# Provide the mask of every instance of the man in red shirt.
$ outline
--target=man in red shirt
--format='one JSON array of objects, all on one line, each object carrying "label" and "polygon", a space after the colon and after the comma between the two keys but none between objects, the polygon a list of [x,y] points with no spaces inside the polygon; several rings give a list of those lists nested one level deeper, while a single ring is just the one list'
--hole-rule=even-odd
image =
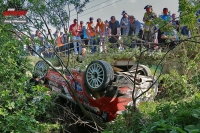
[{"label": "man in red shirt", "polygon": [[74,50],[75,54],[81,54],[82,50],[82,46],[80,42],[81,42],[80,34],[81,30],[80,24],[79,26],[77,20],[78,19],[74,19],[74,23],[70,25],[70,29],[69,30],[72,35],[73,44],[74,46]]}]

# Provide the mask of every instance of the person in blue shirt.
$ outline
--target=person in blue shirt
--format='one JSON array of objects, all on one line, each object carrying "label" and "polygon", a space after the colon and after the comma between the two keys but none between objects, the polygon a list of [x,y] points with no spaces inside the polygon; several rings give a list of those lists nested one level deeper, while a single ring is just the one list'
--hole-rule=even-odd
[{"label": "person in blue shirt", "polygon": [[[143,37],[143,31],[141,27],[141,23],[137,20],[135,19],[133,15],[131,15],[129,16],[129,20],[126,30],[126,35],[128,36],[132,36],[137,37],[138,36],[141,40]],[[132,46],[130,47],[135,48],[136,46],[136,44],[132,44]]]},{"label": "person in blue shirt", "polygon": [[197,19],[198,17],[197,22],[200,23],[200,17],[199,19],[200,10],[198,10],[196,14]]},{"label": "person in blue shirt", "polygon": [[122,11],[122,14],[120,15],[124,15],[123,16],[120,21],[121,33],[121,35],[125,35],[127,26],[129,21],[127,12],[126,11]]},{"label": "person in blue shirt", "polygon": [[81,35],[80,36],[82,40],[83,38],[83,41],[82,42],[86,45],[88,45],[88,38],[87,33],[86,26],[82,25],[85,23],[82,21],[80,21],[80,25],[82,30],[81,31]]},{"label": "person in blue shirt", "polygon": [[188,26],[183,26],[181,30],[181,34],[188,37],[191,37],[190,30],[189,31]]},{"label": "person in blue shirt", "polygon": [[[159,28],[158,33],[158,43],[161,43],[167,45],[169,49],[173,49],[176,45],[176,40],[179,40],[179,37],[178,37],[176,28],[173,29],[173,30],[169,32],[165,31],[161,31]],[[172,24],[172,17],[168,12],[168,8],[163,8],[163,15],[161,15],[161,18],[164,22],[165,20],[168,24]]]},{"label": "person in blue shirt", "polygon": [[168,9],[169,8],[163,8],[163,14],[161,15],[161,19],[167,22],[171,22],[172,20],[172,16],[169,14]]},{"label": "person in blue shirt", "polygon": [[199,36],[200,34],[200,20],[199,13],[200,15],[200,10],[199,10],[196,12],[197,22],[199,26],[198,31]]},{"label": "person in blue shirt", "polygon": [[130,15],[129,18],[129,20],[126,31],[126,35],[131,36],[132,35],[137,36],[141,28],[141,23],[137,20],[133,17],[135,16]]}]

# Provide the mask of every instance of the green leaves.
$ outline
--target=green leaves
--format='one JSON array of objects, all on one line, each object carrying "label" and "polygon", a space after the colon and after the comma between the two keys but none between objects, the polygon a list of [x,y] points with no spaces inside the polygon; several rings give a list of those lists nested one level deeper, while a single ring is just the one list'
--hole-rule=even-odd
[{"label": "green leaves", "polygon": [[6,109],[2,107],[0,107],[0,116],[3,116],[4,117],[8,115],[8,113]]},{"label": "green leaves", "polygon": [[10,102],[10,100],[7,105],[4,106],[11,110],[12,109],[16,108],[15,107],[15,103],[14,102]]},{"label": "green leaves", "polygon": [[199,133],[200,131],[200,122],[199,124],[195,126],[196,125],[189,125],[184,128],[188,133]]},{"label": "green leaves", "polygon": [[198,109],[194,109],[192,113],[192,116],[200,120],[200,108]]}]

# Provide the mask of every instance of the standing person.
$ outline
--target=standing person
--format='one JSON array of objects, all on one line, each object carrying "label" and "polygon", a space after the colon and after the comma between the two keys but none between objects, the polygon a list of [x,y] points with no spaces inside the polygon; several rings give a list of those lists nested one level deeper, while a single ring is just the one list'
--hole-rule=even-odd
[{"label": "standing person", "polygon": [[43,54],[45,50],[45,41],[43,36],[42,33],[39,33],[38,37],[39,41],[39,53],[43,58],[44,56]]},{"label": "standing person", "polygon": [[[126,35],[132,37],[130,36],[135,36],[133,37],[139,36],[140,39],[142,39],[143,35],[143,30],[141,29],[141,25],[139,21],[135,19],[133,15],[130,15],[129,18],[129,22],[127,26]],[[130,47],[134,48],[138,45],[135,44],[131,44],[133,45]]]},{"label": "standing person", "polygon": [[106,52],[107,54],[107,50],[105,45],[106,41],[106,24],[99,18],[98,17],[96,27],[96,31],[99,31],[97,32],[100,36],[100,43],[102,43],[102,48],[105,54]]},{"label": "standing person", "polygon": [[[70,30],[69,30],[72,35],[73,44],[74,46],[74,50],[75,54],[81,54],[82,47],[80,43],[78,42],[81,42],[80,34],[81,30],[81,28],[77,21],[77,19],[74,19],[74,23],[70,25]],[[79,50],[76,48],[79,47]]]},{"label": "standing person", "polygon": [[82,42],[86,45],[88,45],[88,38],[87,33],[86,26],[84,26],[84,22],[82,21],[80,21],[81,29],[82,29],[81,33],[81,37],[80,35],[81,39],[83,39],[83,41]]},{"label": "standing person", "polygon": [[88,39],[90,40],[91,49],[91,53],[97,52],[96,51],[96,46],[93,46],[97,44],[96,42],[98,41],[95,40],[96,30],[95,32],[95,27],[93,21],[93,17],[90,17],[89,19],[90,21],[87,26]]},{"label": "standing person", "polygon": [[48,32],[46,36],[47,36],[47,38],[45,42],[45,49],[46,53],[45,51],[45,57],[50,58],[54,57],[53,56],[53,45],[55,44],[51,44],[50,41],[55,39],[53,33],[52,35],[52,30],[50,29],[48,29]]},{"label": "standing person", "polygon": [[65,49],[63,45],[64,45],[63,42],[62,37],[63,39],[63,32],[60,32],[60,33],[57,38],[57,52],[61,52],[65,51]]},{"label": "standing person", "polygon": [[[109,29],[108,31],[109,23],[107,19],[104,23],[105,23],[105,41],[104,45],[108,42]],[[107,51],[107,46],[104,46],[105,48],[106,53]]]},{"label": "standing person", "polygon": [[[196,13],[197,20],[198,26],[198,33],[200,36],[200,21],[199,14],[200,16],[200,11],[199,9]],[[199,2],[200,4],[200,1]]]},{"label": "standing person", "polygon": [[82,43],[85,45],[87,45],[83,47],[82,50],[82,54],[81,54],[82,56],[84,52],[85,54],[86,48],[88,45],[88,38],[87,33],[86,26],[84,26],[84,22],[82,21],[80,21],[81,29],[82,27],[81,35]]},{"label": "standing person", "polygon": [[59,30],[55,30],[57,31],[53,34],[54,38],[54,46],[57,46],[58,42],[57,43],[58,39],[57,41],[59,34]]},{"label": "standing person", "polygon": [[63,45],[64,43],[64,48],[62,49],[64,49],[66,54],[70,53],[69,48],[70,50],[70,43],[69,45],[70,39],[70,34],[68,33],[68,29],[65,29],[63,36],[62,34],[61,41]]},{"label": "standing person", "polygon": [[35,52],[34,55],[34,56],[38,57],[38,55],[37,54],[39,54],[39,55],[43,56],[42,53],[44,50],[44,38],[40,32],[38,31],[40,30],[36,30],[36,34],[32,36],[32,38],[34,41],[32,45],[36,52],[38,53],[36,54]]},{"label": "standing person", "polygon": [[61,40],[62,36],[63,36],[63,32],[60,32],[59,36],[58,34],[57,43],[58,48],[59,47],[63,46],[63,44]]},{"label": "standing person", "polygon": [[173,13],[172,16],[172,25],[175,26],[175,27],[177,31],[178,32],[179,32],[180,22],[177,18],[175,13]]},{"label": "standing person", "polygon": [[108,36],[109,32],[108,34],[109,21],[107,20],[104,21],[105,25],[105,35]]},{"label": "standing person", "polygon": [[126,11],[122,11],[122,14],[120,15],[124,15],[123,16],[120,21],[121,33],[121,35],[125,35],[126,33],[126,29],[129,21],[128,17],[128,13],[127,15]]},{"label": "standing person", "polygon": [[[175,44],[174,40],[178,40],[179,39],[177,35],[177,31],[175,29],[170,32],[165,31],[161,32],[160,28],[158,31],[158,42],[161,43],[168,44],[167,41],[168,39],[170,42],[168,46],[171,50],[172,49],[176,46],[176,42]],[[163,15],[161,15],[161,19],[164,21],[166,21],[166,22],[171,24],[172,18],[170,14],[168,12],[168,8],[163,8]]]},{"label": "standing person", "polygon": [[109,22],[109,27],[108,25],[109,30],[108,28],[109,36],[111,36],[111,38],[109,40],[110,43],[116,43],[113,45],[119,47],[119,44],[116,44],[119,38],[120,32],[120,28],[119,21],[115,19],[115,16],[111,16],[111,20]]},{"label": "standing person", "polygon": [[[34,41],[34,40],[38,40],[39,38],[39,32],[40,34],[39,30],[36,30],[35,34],[33,35],[32,36],[32,40],[33,40],[32,44],[32,48],[38,53],[41,51],[39,51],[40,49],[40,43],[39,45],[38,41]],[[38,57],[38,56],[34,51],[33,54],[34,56]]]},{"label": "standing person", "polygon": [[168,11],[168,8],[163,8],[163,14],[161,15],[161,19],[169,23],[170,22],[172,21],[172,18]]},{"label": "standing person", "polygon": [[143,8],[147,10],[146,11],[143,18],[144,26],[144,40],[151,42],[152,42],[156,41],[154,40],[157,39],[157,32],[156,34],[157,28],[156,29],[155,25],[152,24],[152,20],[156,18],[157,18],[157,16],[155,12],[153,12],[153,9],[151,5],[147,5]]}]

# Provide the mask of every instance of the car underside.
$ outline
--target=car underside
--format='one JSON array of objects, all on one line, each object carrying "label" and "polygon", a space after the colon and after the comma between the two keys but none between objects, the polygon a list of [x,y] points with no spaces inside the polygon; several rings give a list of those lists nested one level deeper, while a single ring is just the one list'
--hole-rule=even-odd
[{"label": "car underside", "polygon": [[110,65],[108,62],[101,60],[95,60],[90,63],[84,71],[79,69],[65,69],[65,78],[60,75],[59,70],[48,66],[46,62],[42,61],[37,62],[34,69],[34,72],[39,74],[44,81],[44,83],[50,90],[58,93],[60,97],[74,104],[77,103],[73,94],[70,88],[70,85],[74,89],[79,99],[83,106],[92,116],[96,118],[101,122],[108,122],[113,120],[124,111],[125,111],[127,106],[133,106],[134,103],[137,107],[141,103],[153,100],[157,93],[158,86],[156,77],[152,75],[150,70],[147,66],[141,65],[133,65],[128,71],[126,70],[117,71],[115,66]]}]

